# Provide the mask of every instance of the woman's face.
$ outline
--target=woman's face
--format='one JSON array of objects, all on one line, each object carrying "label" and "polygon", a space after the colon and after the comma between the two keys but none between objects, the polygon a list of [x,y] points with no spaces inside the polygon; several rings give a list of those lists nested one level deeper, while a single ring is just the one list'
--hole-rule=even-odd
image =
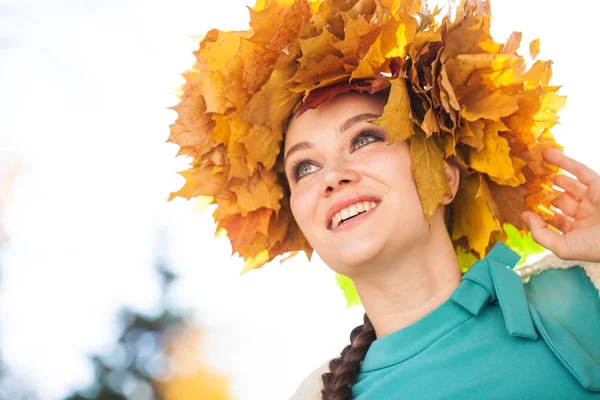
[{"label": "woman's face", "polygon": [[427,235],[428,225],[424,217],[419,197],[411,174],[408,142],[404,142],[388,145],[388,135],[385,129],[370,123],[382,113],[384,105],[383,101],[369,95],[352,92],[340,95],[315,109],[309,110],[297,118],[293,117],[286,134],[284,167],[291,191],[291,208],[295,219],[311,245],[324,261],[335,271],[351,277],[361,273],[361,267],[388,261],[419,244]]}]

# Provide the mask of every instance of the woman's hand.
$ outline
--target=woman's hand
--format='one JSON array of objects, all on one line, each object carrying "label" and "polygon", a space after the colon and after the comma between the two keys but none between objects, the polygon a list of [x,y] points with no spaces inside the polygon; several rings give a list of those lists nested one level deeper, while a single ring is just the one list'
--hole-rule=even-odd
[{"label": "woman's hand", "polygon": [[577,179],[564,175],[557,175],[554,180],[554,185],[564,190],[552,203],[557,209],[550,223],[561,232],[553,231],[540,216],[530,211],[523,213],[522,217],[529,226],[534,240],[563,259],[600,262],[600,175],[581,163],[566,156],[560,151],[550,148],[544,151],[543,156],[546,161],[574,175]]}]

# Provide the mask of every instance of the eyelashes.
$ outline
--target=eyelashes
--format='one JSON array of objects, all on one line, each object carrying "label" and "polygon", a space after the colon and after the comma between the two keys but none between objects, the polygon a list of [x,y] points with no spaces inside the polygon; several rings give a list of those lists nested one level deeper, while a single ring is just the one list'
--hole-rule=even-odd
[{"label": "eyelashes", "polygon": [[317,167],[315,166],[313,161],[307,158],[303,159],[300,159],[294,162],[291,167],[290,170],[292,171],[291,175],[294,180],[294,182],[298,182],[299,180],[310,172],[303,174],[304,168],[305,167],[311,167],[309,166]]},{"label": "eyelashes", "polygon": [[[358,150],[357,149],[375,141],[385,141],[386,139],[385,135],[370,128],[364,128],[360,130],[353,135],[351,139],[351,143],[352,151]],[[362,139],[373,139],[365,143],[359,146]]]},{"label": "eyelashes", "polygon": [[[354,133],[350,139],[351,154],[363,147],[375,142],[387,141],[387,136],[383,133],[376,130],[371,127],[366,127]],[[302,158],[293,162],[289,169],[290,175],[294,182],[297,182],[306,176],[316,171],[320,167],[317,163],[309,158]]]}]

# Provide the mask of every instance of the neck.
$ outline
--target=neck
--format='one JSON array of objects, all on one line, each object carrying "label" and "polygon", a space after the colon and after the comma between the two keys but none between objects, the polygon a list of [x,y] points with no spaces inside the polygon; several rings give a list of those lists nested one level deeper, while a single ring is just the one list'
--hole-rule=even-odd
[{"label": "neck", "polygon": [[420,245],[412,247],[384,265],[380,262],[377,267],[369,270],[379,272],[365,276],[355,277],[354,282],[367,314],[373,325],[378,338],[401,329],[419,320],[432,311],[448,299],[461,280],[460,268],[451,242],[446,231],[437,233],[431,232],[427,240]]}]

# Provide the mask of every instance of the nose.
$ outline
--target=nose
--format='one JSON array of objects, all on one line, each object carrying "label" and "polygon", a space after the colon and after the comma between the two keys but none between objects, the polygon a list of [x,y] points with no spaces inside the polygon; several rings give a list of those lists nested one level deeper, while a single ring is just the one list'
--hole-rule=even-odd
[{"label": "nose", "polygon": [[360,174],[355,170],[351,168],[342,161],[338,161],[328,169],[324,176],[323,187],[323,194],[327,196],[332,193],[341,189],[345,186],[355,184],[360,181]]}]

